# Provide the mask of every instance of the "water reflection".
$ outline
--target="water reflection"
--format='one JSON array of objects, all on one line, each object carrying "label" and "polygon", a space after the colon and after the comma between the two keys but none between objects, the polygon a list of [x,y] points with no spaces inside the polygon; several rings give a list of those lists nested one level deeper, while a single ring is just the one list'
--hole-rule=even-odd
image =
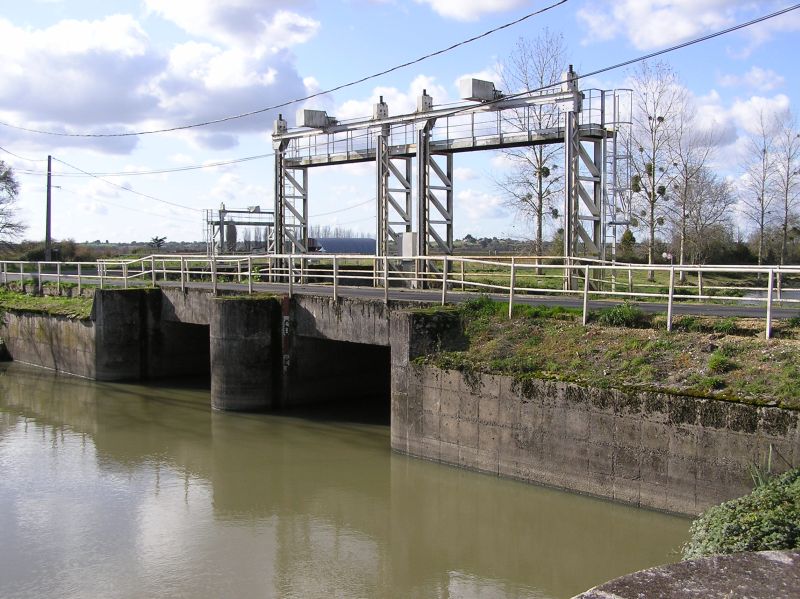
[{"label": "water reflection", "polygon": [[15,365],[0,365],[0,594],[4,597],[331,597],[567,597],[624,572],[674,560],[689,527],[685,520],[415,460],[389,452],[388,427],[292,416],[222,414],[209,410],[207,389],[181,386],[142,386],[96,383]]}]

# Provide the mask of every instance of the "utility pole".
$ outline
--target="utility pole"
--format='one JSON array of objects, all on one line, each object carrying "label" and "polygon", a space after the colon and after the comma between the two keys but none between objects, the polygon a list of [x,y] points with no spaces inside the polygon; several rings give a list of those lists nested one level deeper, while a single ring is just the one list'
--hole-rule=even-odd
[{"label": "utility pole", "polygon": [[45,243],[45,261],[52,261],[51,233],[51,185],[52,163],[52,159],[51,155],[48,155],[47,174],[46,207],[46,220]]}]

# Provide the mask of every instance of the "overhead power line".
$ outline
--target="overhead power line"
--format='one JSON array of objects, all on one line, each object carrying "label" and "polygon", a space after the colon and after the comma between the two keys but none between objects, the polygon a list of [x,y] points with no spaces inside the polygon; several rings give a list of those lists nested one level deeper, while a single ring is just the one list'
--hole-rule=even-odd
[{"label": "overhead power line", "polygon": [[186,210],[203,212],[201,209],[196,208],[180,204],[142,193],[115,183],[96,175],[94,175],[82,169],[57,158],[53,157],[54,160],[69,167],[106,183],[130,193],[155,201],[169,205]]},{"label": "overhead power line", "polygon": [[497,32],[511,27],[565,4],[569,0],[559,0],[552,4],[533,12],[467,39],[462,40],[447,47],[406,62],[337,86],[305,96],[247,112],[196,123],[134,132],[106,133],[74,133],[60,132],[23,127],[0,121],[0,125],[15,129],[33,133],[62,137],[105,138],[114,137],[126,137],[146,135],[203,127],[244,118],[285,107],[344,89],[419,63],[489,36]]},{"label": "overhead power line", "polygon": [[33,159],[24,157],[17,154],[7,149],[0,146],[0,150],[4,152],[21,160],[28,162],[46,162],[46,159]]}]

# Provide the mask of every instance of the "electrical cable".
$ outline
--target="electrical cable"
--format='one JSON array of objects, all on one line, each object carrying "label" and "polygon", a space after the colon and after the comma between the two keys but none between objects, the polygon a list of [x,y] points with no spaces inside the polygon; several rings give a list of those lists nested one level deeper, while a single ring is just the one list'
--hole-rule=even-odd
[{"label": "electrical cable", "polygon": [[0,125],[15,129],[33,133],[62,137],[102,138],[139,136],[183,130],[202,127],[248,117],[284,107],[338,91],[422,62],[426,60],[443,54],[491,35],[497,32],[511,27],[565,4],[569,0],[559,0],[550,5],[472,37],[406,62],[337,86],[302,97],[247,112],[211,120],[190,124],[142,131],[114,133],[69,133],[52,131],[23,127],[0,121]]},{"label": "electrical cable", "polygon": [[101,177],[92,174],[53,156],[53,160],[54,160],[83,173],[120,189],[146,198],[152,200],[186,210],[203,212],[202,210],[197,208],[187,206],[142,193],[107,180]]},{"label": "electrical cable", "polygon": [[[196,225],[196,221],[172,215],[161,214],[119,204],[100,198],[91,198],[91,201],[94,201],[110,205],[114,207],[139,213],[175,221],[187,222]],[[62,187],[59,189],[77,197],[81,197],[86,198],[77,192],[66,187]]]},{"label": "electrical cable", "polygon": [[46,159],[34,159],[26,158],[15,153],[7,149],[0,146],[0,150],[8,154],[24,161],[31,162],[46,162]]},{"label": "electrical cable", "polygon": [[347,207],[327,212],[317,214],[309,215],[309,218],[316,218],[326,216],[351,210],[371,203],[375,201],[375,196],[369,200]]}]

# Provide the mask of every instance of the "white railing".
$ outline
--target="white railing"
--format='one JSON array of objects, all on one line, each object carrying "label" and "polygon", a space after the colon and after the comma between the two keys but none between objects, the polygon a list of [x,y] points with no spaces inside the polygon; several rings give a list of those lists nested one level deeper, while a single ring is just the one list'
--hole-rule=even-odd
[{"label": "white railing", "polygon": [[59,294],[64,286],[76,286],[79,294],[85,287],[178,285],[184,290],[189,286],[204,286],[216,293],[223,285],[252,293],[283,285],[291,296],[299,287],[327,287],[337,299],[343,288],[366,287],[382,289],[384,301],[388,301],[390,289],[434,290],[442,304],[446,303],[450,292],[473,292],[500,295],[508,299],[510,316],[515,302],[525,297],[540,295],[571,297],[582,300],[583,320],[587,321],[589,300],[659,300],[667,304],[667,329],[672,329],[674,303],[722,303],[751,307],[763,306],[767,339],[772,335],[773,306],[792,307],[800,303],[800,266],[674,265],[649,265],[613,263],[590,259],[552,257],[473,257],[463,256],[393,257],[331,254],[219,256],[173,254],[89,262],[38,262],[0,261],[0,284],[34,285],[40,292],[53,285]]}]

